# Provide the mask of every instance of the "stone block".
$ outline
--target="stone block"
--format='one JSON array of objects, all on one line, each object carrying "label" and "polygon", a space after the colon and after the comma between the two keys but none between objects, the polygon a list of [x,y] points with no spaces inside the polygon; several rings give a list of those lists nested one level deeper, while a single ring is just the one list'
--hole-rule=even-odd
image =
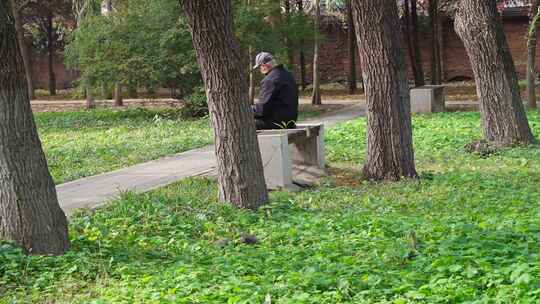
[{"label": "stone block", "polygon": [[410,95],[411,113],[427,113],[440,112],[445,111],[444,87],[435,85],[427,85],[425,86],[418,87],[410,90]]}]

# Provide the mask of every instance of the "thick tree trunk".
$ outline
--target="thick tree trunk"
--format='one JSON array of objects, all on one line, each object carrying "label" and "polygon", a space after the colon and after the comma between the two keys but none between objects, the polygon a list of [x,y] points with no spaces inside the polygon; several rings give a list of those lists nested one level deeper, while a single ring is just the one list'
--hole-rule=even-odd
[{"label": "thick tree trunk", "polygon": [[[307,86],[306,81],[306,63],[305,56],[303,48],[303,41],[300,41],[301,46],[300,47],[299,55],[300,59],[299,61],[300,67],[300,84],[302,91],[305,91]],[[297,8],[299,12],[303,14],[304,10],[303,5],[303,0],[297,0]]]},{"label": "thick tree trunk", "polygon": [[440,38],[441,31],[440,26],[441,26],[440,21],[438,5],[438,0],[430,0],[429,5],[429,9],[431,28],[431,42],[432,46],[431,51],[431,85],[440,85],[442,82],[441,55],[441,51]]},{"label": "thick tree trunk", "polygon": [[366,178],[374,180],[398,180],[403,177],[413,177],[417,175],[415,170],[413,150],[409,92],[407,82],[405,62],[405,58],[399,34],[400,30],[396,0],[365,0],[363,1],[353,1],[353,11],[360,58],[364,77],[364,81],[367,104],[367,138],[366,157],[363,173]]},{"label": "thick tree trunk", "polygon": [[55,45],[54,39],[55,39],[53,23],[53,13],[49,10],[47,17],[47,32],[48,64],[49,86],[49,93],[52,97],[56,95],[56,79],[54,69]]},{"label": "thick tree trunk", "polygon": [[355,94],[357,89],[356,64],[356,37],[354,29],[354,25],[351,0],[347,0],[348,39],[349,55],[349,69],[348,86],[349,94]]},{"label": "thick tree trunk", "polygon": [[538,10],[540,4],[540,0],[533,0],[531,5],[530,14],[530,22],[528,31],[527,48],[527,68],[526,72],[527,92],[527,102],[529,107],[533,108],[537,108],[536,101],[536,92],[535,87],[536,73],[535,69],[536,55],[537,39],[537,35],[536,31],[540,22],[540,14]]},{"label": "thick tree trunk", "polygon": [[0,5],[0,71],[0,139],[0,239],[10,240],[22,247],[30,254],[63,254],[69,247],[66,218],[58,203],[55,186],[48,170],[47,164],[36,129],[31,110],[26,84],[22,59],[20,55],[14,22],[6,0],[1,0]]},{"label": "thick tree trunk", "polygon": [[480,111],[482,118],[482,123],[485,139],[503,145],[510,145],[518,143],[527,144],[532,142],[533,138],[524,109],[520,94],[514,65],[502,27],[498,19],[498,14],[496,8],[496,1],[474,0],[460,0],[457,4],[455,19],[455,30],[463,42],[469,57],[475,78],[477,91],[480,101]]},{"label": "thick tree trunk", "polygon": [[263,174],[263,167],[252,114],[249,104],[246,80],[239,46],[234,35],[232,16],[232,5],[230,0],[180,0],[187,18],[198,60],[205,84],[211,118],[215,135],[215,148],[218,165],[219,198],[221,202],[230,202],[239,207],[255,209],[269,200]]},{"label": "thick tree trunk", "polygon": [[15,0],[9,0],[10,4],[13,9],[13,16],[15,20],[15,24],[17,33],[17,37],[20,49],[24,64],[26,81],[27,81],[28,93],[29,97],[31,100],[35,99],[35,92],[33,82],[31,61],[30,58],[27,45],[26,46],[24,35],[24,30],[20,14]]},{"label": "thick tree trunk", "polygon": [[118,81],[116,84],[115,82],[114,97],[114,102],[115,106],[121,106],[125,105],[123,103],[122,89],[122,86]]},{"label": "thick tree trunk", "polygon": [[319,59],[319,49],[320,41],[319,34],[320,12],[320,0],[314,0],[315,12],[314,28],[315,38],[314,46],[313,63],[313,81],[312,104],[314,105],[318,105],[322,104],[321,100],[320,89],[320,82]]}]

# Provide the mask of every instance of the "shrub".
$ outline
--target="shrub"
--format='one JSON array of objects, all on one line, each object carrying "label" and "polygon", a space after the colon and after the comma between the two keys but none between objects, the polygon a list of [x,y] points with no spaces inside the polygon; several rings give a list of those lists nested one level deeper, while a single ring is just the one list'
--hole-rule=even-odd
[{"label": "shrub", "polygon": [[195,89],[194,92],[186,98],[184,100],[184,105],[182,108],[181,113],[184,118],[197,118],[207,116],[209,112],[208,107],[207,99],[203,88]]}]

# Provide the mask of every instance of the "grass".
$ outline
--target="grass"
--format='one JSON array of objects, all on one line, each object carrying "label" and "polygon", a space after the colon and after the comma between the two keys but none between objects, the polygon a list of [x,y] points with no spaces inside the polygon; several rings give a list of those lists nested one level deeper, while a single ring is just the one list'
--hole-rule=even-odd
[{"label": "grass", "polygon": [[[216,203],[217,191],[214,181],[203,179],[188,179],[165,188],[143,194],[126,193],[118,200],[94,213],[82,211],[71,219],[70,230],[72,250],[62,257],[26,257],[8,244],[0,247],[0,303],[372,303],[539,303],[540,294],[540,149],[537,145],[504,150],[488,158],[466,153],[462,146],[480,136],[478,113],[465,112],[414,116],[415,152],[420,179],[391,183],[369,183],[358,178],[358,170],[363,159],[365,120],[361,119],[339,125],[327,131],[327,155],[335,175],[324,181],[320,187],[299,193],[272,192],[272,203],[255,212],[240,210]],[[536,135],[540,134],[540,111],[529,112],[529,119]],[[255,234],[260,243],[250,246],[240,241],[243,233]],[[226,245],[221,241],[226,238],[232,240]]]},{"label": "grass", "polygon": [[212,133],[208,119],[192,120],[181,119],[177,110],[151,110],[138,108],[121,111],[117,110],[96,110],[92,111],[36,113],[36,121],[51,173],[56,183],[60,183],[117,169],[142,162],[204,146],[212,142]]}]

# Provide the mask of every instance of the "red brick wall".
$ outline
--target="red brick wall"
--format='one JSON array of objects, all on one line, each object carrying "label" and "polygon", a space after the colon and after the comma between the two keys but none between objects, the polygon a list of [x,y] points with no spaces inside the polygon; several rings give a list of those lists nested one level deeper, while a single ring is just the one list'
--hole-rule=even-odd
[{"label": "red brick wall", "polygon": [[[31,58],[33,70],[33,78],[35,87],[41,89],[47,89],[49,84],[48,69],[48,55],[35,51],[31,51]],[[64,64],[62,56],[58,56],[55,60],[54,69],[56,77],[56,89],[63,89],[73,87],[73,81],[78,79],[78,74],[76,71],[68,70]]]},{"label": "red brick wall", "polygon": [[[337,24],[329,24],[325,30],[326,39],[321,48],[321,78],[323,82],[339,82],[346,81],[348,72],[349,61],[346,29]],[[443,38],[443,76],[445,81],[468,79],[474,79],[467,54],[461,41],[455,32],[452,22],[444,23]],[[523,78],[525,74],[527,52],[525,39],[528,21],[526,17],[517,17],[504,20],[504,28],[519,78]],[[431,41],[429,33],[420,33],[421,56],[423,61],[424,72],[429,79],[431,53]],[[308,82],[312,80],[312,48],[306,50],[306,70]],[[412,78],[412,72],[410,68],[410,60],[404,39],[403,44],[405,51],[406,61],[410,78]],[[537,69],[540,70],[540,44],[537,49]],[[295,76],[299,77],[299,69],[298,65],[294,68]],[[357,55],[357,71],[360,76],[359,60]]]}]

